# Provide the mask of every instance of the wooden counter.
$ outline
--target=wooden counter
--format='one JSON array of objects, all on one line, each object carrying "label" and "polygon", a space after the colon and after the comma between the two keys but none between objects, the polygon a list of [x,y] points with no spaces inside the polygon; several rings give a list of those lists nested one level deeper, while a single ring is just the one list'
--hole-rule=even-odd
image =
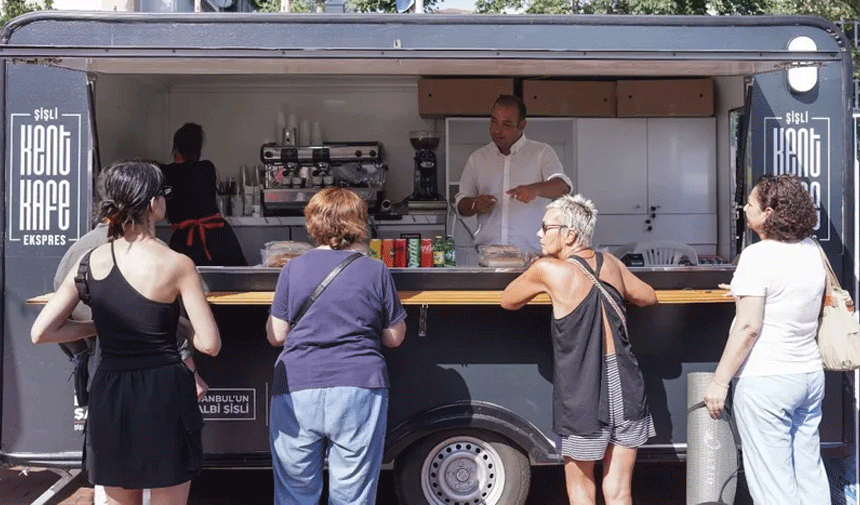
[{"label": "wooden counter", "polygon": [[[499,305],[502,291],[403,291],[399,293],[401,301],[404,305]],[[728,303],[733,302],[733,298],[724,290],[656,290],[659,303],[664,304],[717,303]],[[211,292],[206,295],[210,304],[217,305],[271,305],[274,293],[270,291],[258,292]],[[26,300],[28,304],[45,304],[54,293],[49,293]],[[546,305],[550,303],[549,296],[542,294],[532,300],[531,304]]]}]

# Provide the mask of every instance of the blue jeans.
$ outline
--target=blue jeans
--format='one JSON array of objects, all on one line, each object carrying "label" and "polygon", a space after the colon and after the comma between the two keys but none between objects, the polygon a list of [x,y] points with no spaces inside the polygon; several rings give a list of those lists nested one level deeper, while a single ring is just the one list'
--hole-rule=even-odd
[{"label": "blue jeans", "polygon": [[288,394],[273,396],[271,403],[270,426],[270,441],[273,458],[274,488],[274,504],[279,505],[317,505],[321,496],[324,458],[328,454],[329,484],[329,504],[374,504],[383,453],[388,403],[388,390],[356,387],[332,387],[296,391]]},{"label": "blue jeans", "polygon": [[739,434],[741,439],[745,472],[751,496],[756,505],[830,504],[830,488],[820,452],[819,425],[822,416],[821,407],[824,394],[824,373],[820,371],[810,373],[753,377],[744,377],[737,380],[733,400]]}]

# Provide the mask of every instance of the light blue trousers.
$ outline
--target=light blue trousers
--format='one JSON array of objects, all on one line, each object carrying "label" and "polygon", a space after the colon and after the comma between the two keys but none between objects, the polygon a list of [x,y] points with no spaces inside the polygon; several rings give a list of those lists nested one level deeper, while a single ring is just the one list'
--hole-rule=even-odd
[{"label": "light blue trousers", "polygon": [[270,420],[270,441],[273,458],[274,488],[274,504],[279,505],[318,505],[323,487],[323,459],[328,455],[329,485],[329,504],[371,505],[375,503],[384,445],[389,390],[354,387],[333,387],[302,390],[272,397]]},{"label": "light blue trousers", "polygon": [[824,373],[820,371],[811,373],[739,378],[735,385],[733,403],[741,442],[745,473],[751,495],[756,505],[827,505],[831,504],[829,484],[820,452],[819,426],[822,414],[821,407],[824,394]]}]

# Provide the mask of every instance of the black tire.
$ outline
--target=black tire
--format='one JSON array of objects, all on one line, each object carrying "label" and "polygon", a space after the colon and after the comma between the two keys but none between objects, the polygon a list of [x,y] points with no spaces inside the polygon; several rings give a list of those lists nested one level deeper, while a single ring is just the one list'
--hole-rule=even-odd
[{"label": "black tire", "polygon": [[472,429],[461,429],[435,433],[416,443],[399,457],[395,465],[395,487],[399,505],[523,505],[527,498],[531,477],[531,471],[529,461],[525,453],[506,438],[492,432]]}]

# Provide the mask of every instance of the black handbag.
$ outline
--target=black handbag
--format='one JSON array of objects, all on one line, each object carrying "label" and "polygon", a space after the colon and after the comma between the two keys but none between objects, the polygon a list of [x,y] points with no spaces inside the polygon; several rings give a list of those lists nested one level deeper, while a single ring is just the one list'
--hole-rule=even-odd
[{"label": "black handbag", "polygon": [[293,318],[289,322],[291,330],[299,321],[319,296],[328,286],[349,264],[363,255],[363,254],[356,252],[347,257],[330,272],[323,280],[320,284],[303,303]]}]

